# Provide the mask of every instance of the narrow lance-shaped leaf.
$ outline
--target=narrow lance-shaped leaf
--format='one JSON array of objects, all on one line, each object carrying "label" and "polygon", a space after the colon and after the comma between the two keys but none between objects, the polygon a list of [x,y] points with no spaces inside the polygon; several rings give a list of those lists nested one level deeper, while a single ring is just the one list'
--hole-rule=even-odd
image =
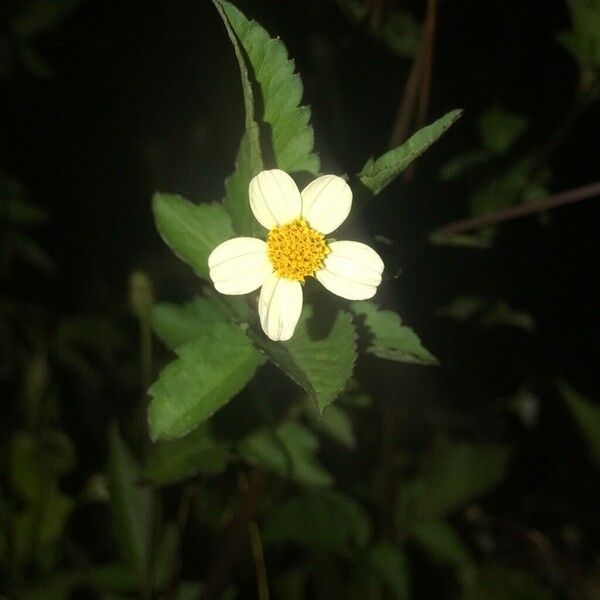
[{"label": "narrow lance-shaped leaf", "polygon": [[176,194],[155,193],[153,200],[153,209],[156,225],[162,238],[178,257],[192,267],[198,276],[209,280],[208,256],[216,246],[234,235],[229,217],[224,207],[217,203],[196,205]]},{"label": "narrow lance-shaped leaf", "polygon": [[247,384],[262,361],[262,356],[253,346],[242,330],[235,325],[228,323],[214,322],[202,335],[176,349],[179,358],[166,367],[149,391],[152,397],[148,417],[151,435],[154,440],[178,438],[184,436],[224,405]]},{"label": "narrow lance-shaped leaf", "polygon": [[320,413],[341,393],[352,373],[356,356],[356,333],[349,314],[343,311],[339,312],[329,333],[324,339],[316,340],[311,339],[307,325],[312,313],[312,307],[306,305],[293,337],[288,343],[273,342],[255,333],[254,338],[257,343],[267,354],[269,359],[306,391],[315,402]]},{"label": "narrow lance-shaped leaf", "polygon": [[312,486],[326,486],[331,484],[333,480],[329,474],[320,464],[315,455],[319,446],[319,441],[312,431],[297,422],[286,422],[273,430],[260,430],[243,439],[238,446],[238,451],[241,456],[250,463],[258,465],[283,477],[287,477],[299,483]]},{"label": "narrow lance-shaped leaf", "polygon": [[230,39],[234,48],[239,67],[244,101],[245,115],[245,134],[244,138],[245,142],[244,151],[248,158],[249,170],[251,177],[263,169],[263,164],[261,147],[260,142],[260,130],[255,115],[254,93],[252,87],[248,66],[238,39],[238,34],[234,29],[226,12],[227,4],[217,0],[212,0],[223,21]]},{"label": "narrow lance-shaped leaf", "polygon": [[600,407],[591,403],[590,401],[582,396],[566,382],[560,381],[559,387],[565,401],[571,413],[577,422],[581,430],[588,445],[592,459],[599,468],[600,466]]},{"label": "narrow lance-shaped leaf", "polygon": [[358,175],[361,182],[374,194],[378,194],[386,187],[431,145],[441,137],[462,114],[462,110],[453,110],[433,123],[421,129],[411,136],[406,142],[376,159],[369,159]]},{"label": "narrow lance-shaped leaf", "polygon": [[113,426],[109,432],[108,480],[115,527],[115,533],[120,543],[124,558],[135,568],[141,580],[145,577],[149,566],[149,556],[151,537],[152,511],[152,490],[139,485],[141,469],[133,456],[122,440],[117,428]]},{"label": "narrow lance-shaped leaf", "polygon": [[[294,73],[294,63],[289,58],[284,44],[278,38],[273,38],[257,23],[248,19],[234,6],[224,0],[214,0],[235,38],[236,51],[243,50],[262,97],[263,115],[254,115],[257,121],[266,123],[265,133],[271,133],[268,142],[272,149],[275,166],[288,172],[306,172],[317,174],[320,168],[318,156],[313,152],[314,136],[310,122],[310,108],[300,105],[303,89],[300,77]],[[257,172],[257,166],[251,157],[254,132],[247,130],[241,143],[236,162],[236,170],[226,182],[225,204],[232,218],[235,228],[239,233],[249,235],[256,234],[256,225],[250,211],[248,200],[248,183]],[[249,94],[246,79],[246,74],[242,73],[245,98]],[[267,143],[263,138],[263,147]],[[248,101],[246,105],[248,116]]]},{"label": "narrow lance-shaped leaf", "polygon": [[226,445],[215,440],[209,430],[207,424],[201,424],[199,427],[184,437],[174,440],[159,442],[153,449],[143,476],[156,485],[167,485],[190,478],[199,473],[210,474],[216,474],[222,472],[227,464],[229,452]]},{"label": "narrow lance-shaped leaf", "polygon": [[358,548],[365,547],[369,540],[371,533],[370,521],[365,511],[354,499],[334,490],[319,490],[293,498],[275,508],[266,518],[263,534],[264,541],[268,544],[291,542],[313,549],[324,550],[346,550],[353,547]]}]

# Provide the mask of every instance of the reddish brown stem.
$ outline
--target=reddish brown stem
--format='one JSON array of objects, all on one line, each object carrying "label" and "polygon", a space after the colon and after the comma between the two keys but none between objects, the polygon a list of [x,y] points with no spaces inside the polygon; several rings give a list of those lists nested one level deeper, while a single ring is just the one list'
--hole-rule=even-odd
[{"label": "reddish brown stem", "polygon": [[248,477],[248,491],[242,500],[238,510],[230,522],[225,542],[220,554],[213,564],[203,596],[203,600],[213,600],[217,598],[220,590],[227,580],[232,569],[237,562],[242,552],[247,537],[248,525],[254,514],[258,500],[266,479],[265,472],[255,468]]},{"label": "reddish brown stem", "polygon": [[427,9],[418,49],[413,62],[388,145],[390,149],[396,147],[408,138],[411,121],[416,112],[417,129],[423,125],[426,117],[430,94],[434,43],[437,20],[437,0],[428,0]]},{"label": "reddish brown stem", "polygon": [[486,226],[493,225],[523,217],[550,209],[598,196],[600,196],[600,181],[552,195],[533,203],[529,203],[453,222],[437,229],[431,233],[431,237],[439,239],[465,233]]}]

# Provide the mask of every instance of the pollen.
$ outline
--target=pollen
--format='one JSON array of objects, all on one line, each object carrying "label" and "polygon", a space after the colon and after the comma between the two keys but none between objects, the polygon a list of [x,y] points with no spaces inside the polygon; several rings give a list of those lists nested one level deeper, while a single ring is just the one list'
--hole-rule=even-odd
[{"label": "pollen", "polygon": [[282,278],[304,282],[305,278],[312,275],[323,267],[323,261],[330,252],[323,235],[310,227],[304,219],[298,218],[288,223],[270,229],[267,239],[268,256],[277,275]]}]

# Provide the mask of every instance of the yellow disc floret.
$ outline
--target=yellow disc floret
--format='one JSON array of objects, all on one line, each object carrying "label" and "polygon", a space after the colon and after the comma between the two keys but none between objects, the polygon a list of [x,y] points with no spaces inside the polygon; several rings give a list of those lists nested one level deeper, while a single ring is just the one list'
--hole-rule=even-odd
[{"label": "yellow disc floret", "polygon": [[323,261],[330,251],[322,234],[311,228],[304,219],[298,218],[284,225],[278,226],[270,230],[267,239],[268,255],[276,274],[282,278],[304,282],[305,277],[312,275],[323,266]]}]

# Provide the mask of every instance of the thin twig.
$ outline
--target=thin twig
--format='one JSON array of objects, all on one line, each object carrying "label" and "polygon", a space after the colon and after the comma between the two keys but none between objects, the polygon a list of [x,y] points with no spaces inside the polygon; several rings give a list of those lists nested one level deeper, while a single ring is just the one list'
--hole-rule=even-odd
[{"label": "thin twig", "polygon": [[407,139],[408,135],[411,119],[415,109],[418,95],[418,86],[421,74],[421,70],[420,66],[422,59],[422,55],[423,35],[413,62],[400,104],[398,108],[396,119],[389,139],[388,148],[393,149]]},{"label": "thin twig", "polygon": [[600,195],[600,181],[566,191],[551,195],[541,200],[504,209],[453,222],[436,229],[430,234],[431,238],[439,239],[465,233],[479,228],[512,220],[541,212],[550,209],[595,197]]},{"label": "thin twig", "polygon": [[434,42],[437,18],[437,0],[428,0],[427,11],[424,21],[418,48],[412,65],[389,141],[388,147],[392,149],[399,145],[409,137],[410,123],[416,111],[417,124],[423,124],[425,119],[429,102]]},{"label": "thin twig", "polygon": [[[432,77],[432,71],[437,20],[437,0],[428,0],[426,17],[423,25],[422,42],[423,52],[421,62],[421,71],[417,110],[415,126],[415,131],[420,129],[425,125],[430,97]],[[405,171],[403,177],[404,182],[407,183],[411,181],[414,175],[415,169],[415,163],[412,163]]]},{"label": "thin twig", "polygon": [[248,478],[248,492],[244,497],[236,513],[230,523],[226,539],[221,552],[213,564],[203,596],[203,600],[215,600],[218,596],[219,591],[227,580],[230,572],[240,557],[246,536],[248,524],[252,519],[260,495],[265,482],[266,476],[264,472],[256,468],[250,474]]},{"label": "thin twig", "polygon": [[423,127],[426,119],[430,96],[432,76],[432,71],[437,21],[437,0],[428,0],[427,11],[424,26],[423,34],[425,39],[423,53],[422,74],[420,83],[419,100],[416,125],[416,129]]},{"label": "thin twig", "polygon": [[263,548],[260,531],[256,522],[253,520],[248,523],[248,531],[250,539],[256,574],[258,596],[259,600],[269,600],[269,587]]},{"label": "thin twig", "polygon": [[384,538],[389,540],[393,540],[395,536],[394,518],[393,514],[396,500],[396,490],[394,474],[394,463],[395,412],[394,407],[388,403],[383,403],[380,409],[380,466],[381,488],[381,533]]}]

